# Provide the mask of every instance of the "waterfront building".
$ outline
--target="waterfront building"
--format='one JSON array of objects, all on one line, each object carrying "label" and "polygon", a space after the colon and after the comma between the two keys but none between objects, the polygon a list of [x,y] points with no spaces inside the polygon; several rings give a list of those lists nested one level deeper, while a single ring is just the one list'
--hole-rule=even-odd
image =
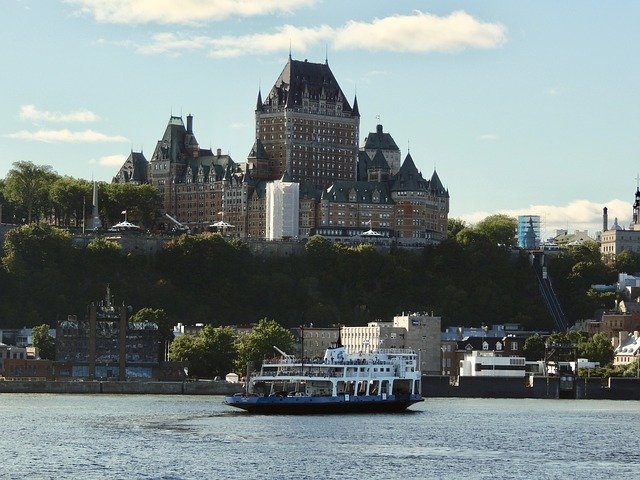
[{"label": "waterfront building", "polygon": [[424,313],[409,313],[395,316],[391,322],[370,322],[365,326],[344,326],[341,330],[342,343],[349,353],[370,353],[378,349],[397,348],[411,348],[420,355],[420,368],[423,373],[436,374],[440,372],[440,338],[441,318]]},{"label": "waterfront building", "polygon": [[326,349],[338,343],[341,328],[337,326],[331,327],[316,327],[309,325],[302,328],[298,327],[291,329],[296,346],[296,354],[299,356],[304,355],[304,359],[316,360],[323,359]]},{"label": "waterfront building", "polygon": [[27,358],[27,353],[26,348],[17,346],[0,343],[0,373],[4,372],[5,366],[5,362],[10,359],[16,359],[23,360]]},{"label": "waterfront building", "polygon": [[623,365],[627,365],[633,362],[640,357],[640,332],[636,330],[632,333],[624,331],[619,332],[617,340],[614,344],[615,347],[613,364],[614,366]]},{"label": "waterfront building", "polygon": [[540,231],[540,215],[520,215],[517,219],[517,232],[518,246],[523,249],[533,250],[539,248],[541,236]]},{"label": "waterfront building", "polygon": [[54,369],[52,360],[47,360],[32,358],[11,358],[5,360],[0,372],[5,378],[10,379],[47,380],[54,380]]},{"label": "waterfront building", "polygon": [[466,354],[460,363],[459,376],[488,377],[511,377],[524,378],[526,374],[526,361],[525,357],[517,356],[498,356],[496,352],[492,351],[479,351],[475,350]]},{"label": "waterfront building", "polygon": [[160,342],[157,324],[149,322],[129,322],[128,317],[128,309],[125,305],[118,306],[114,304],[108,286],[105,299],[89,306],[87,319],[82,320],[72,316],[58,323],[56,339],[56,368],[58,377],[96,379],[106,379],[110,378],[119,380],[148,379],[157,378],[159,364]]}]

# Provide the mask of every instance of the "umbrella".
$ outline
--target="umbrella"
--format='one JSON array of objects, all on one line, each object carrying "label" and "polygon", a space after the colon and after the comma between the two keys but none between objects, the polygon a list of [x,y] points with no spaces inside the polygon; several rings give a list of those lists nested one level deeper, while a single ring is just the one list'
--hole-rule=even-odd
[{"label": "umbrella", "polygon": [[218,221],[217,221],[210,225],[210,227],[223,228],[233,228],[234,226],[222,220]]},{"label": "umbrella", "polygon": [[112,226],[109,230],[114,231],[139,230],[141,228],[140,227],[131,223],[127,221],[123,221]]}]

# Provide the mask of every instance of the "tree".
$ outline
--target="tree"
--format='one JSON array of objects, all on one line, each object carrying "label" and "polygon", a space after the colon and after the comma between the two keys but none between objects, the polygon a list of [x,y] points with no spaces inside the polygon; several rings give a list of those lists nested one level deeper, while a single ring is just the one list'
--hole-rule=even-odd
[{"label": "tree", "polygon": [[210,378],[218,376],[224,376],[232,370],[235,357],[235,344],[236,336],[234,331],[229,327],[214,327],[206,324],[197,336],[183,335],[173,340],[169,348],[169,356],[172,361],[186,361],[189,365],[189,372],[190,376]]},{"label": "tree", "polygon": [[613,361],[614,355],[614,349],[605,333],[600,332],[595,334],[589,339],[581,341],[578,345],[578,353],[581,358],[586,358],[592,361],[599,362],[601,366],[609,364]]},{"label": "tree", "polygon": [[53,177],[54,173],[51,166],[38,166],[26,161],[22,161],[13,163],[13,168],[8,172],[5,182],[5,194],[7,198],[17,203],[25,204],[27,212],[27,222],[31,224],[34,208],[35,206],[43,203],[44,199],[48,196],[48,183]]},{"label": "tree", "polygon": [[231,327],[219,327],[215,328],[210,325],[206,325],[199,334],[199,338],[202,345],[203,362],[202,367],[208,376],[216,376],[223,377],[233,369],[236,352],[235,342],[236,338],[236,333]]},{"label": "tree", "polygon": [[50,187],[50,197],[54,206],[59,225],[71,226],[72,225],[76,227],[81,226],[84,218],[91,209],[91,183],[87,181],[65,176],[57,179]]},{"label": "tree", "polygon": [[163,309],[154,309],[146,307],[140,309],[128,319],[131,322],[137,322],[146,323],[144,322],[154,323],[158,326],[158,330],[160,338],[163,343],[172,338],[172,325],[166,313]]},{"label": "tree", "polygon": [[189,366],[189,373],[194,376],[197,376],[198,370],[198,366],[202,364],[203,353],[202,350],[202,345],[196,336],[183,335],[174,339],[169,346],[169,359],[172,361],[178,361],[187,362]]},{"label": "tree", "polygon": [[624,250],[615,256],[614,264],[614,268],[617,273],[627,273],[632,274],[640,271],[640,257],[637,253],[630,250]]},{"label": "tree", "polygon": [[45,324],[32,327],[32,343],[39,351],[40,358],[50,360],[55,360],[55,340],[49,333],[49,325]]},{"label": "tree", "polygon": [[447,237],[455,238],[459,232],[467,227],[466,222],[460,219],[454,218],[449,218],[447,225]]},{"label": "tree", "polygon": [[517,222],[515,218],[500,214],[488,216],[473,227],[476,232],[489,238],[491,242],[502,247],[509,248],[513,247],[516,242]]},{"label": "tree", "polygon": [[535,361],[544,359],[545,355],[545,341],[540,335],[534,335],[526,339],[523,347],[523,351],[527,360],[531,361]]},{"label": "tree", "polygon": [[274,346],[287,353],[293,352],[294,344],[294,338],[291,332],[283,327],[274,320],[264,318],[259,321],[257,326],[249,333],[242,334],[237,337],[235,344],[238,355],[235,363],[237,372],[244,372],[248,364],[258,367],[266,356],[271,357],[275,354]]}]

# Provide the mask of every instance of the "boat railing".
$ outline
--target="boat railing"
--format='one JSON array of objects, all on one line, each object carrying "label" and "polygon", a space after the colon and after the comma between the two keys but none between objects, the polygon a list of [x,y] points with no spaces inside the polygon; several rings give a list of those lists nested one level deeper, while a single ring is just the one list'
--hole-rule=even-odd
[{"label": "boat railing", "polygon": [[367,371],[347,372],[341,371],[337,372],[321,371],[309,371],[305,370],[304,373],[300,368],[295,370],[283,371],[263,371],[260,373],[253,374],[252,377],[258,376],[263,377],[277,377],[281,378],[296,377],[330,378],[387,378],[394,377],[396,372],[373,372]]},{"label": "boat railing", "polygon": [[415,355],[415,351],[413,349],[403,348],[390,348],[388,349],[380,349],[379,348],[378,353],[382,354],[395,355]]},{"label": "boat railing", "polygon": [[[272,367],[295,365],[316,366],[336,366],[343,367],[341,366],[374,365],[387,365],[389,366],[394,365],[394,361],[387,359],[365,359],[367,358],[343,360],[342,361],[334,360],[327,362],[323,360],[315,360],[305,359],[302,361],[299,359],[281,359],[269,359],[264,361],[264,365]],[[397,350],[405,350],[409,353],[413,353],[413,351],[408,349],[394,349]]]}]

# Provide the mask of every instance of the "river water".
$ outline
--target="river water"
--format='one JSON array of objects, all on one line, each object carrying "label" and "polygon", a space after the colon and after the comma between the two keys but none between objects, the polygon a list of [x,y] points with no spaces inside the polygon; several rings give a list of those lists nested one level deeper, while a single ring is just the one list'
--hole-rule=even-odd
[{"label": "river water", "polygon": [[0,478],[5,479],[316,479],[493,479],[497,478],[554,479],[602,479],[636,474],[640,457],[640,402],[545,400],[428,399],[402,414],[323,416],[254,416],[222,405],[222,397],[11,394],[0,394]]}]

